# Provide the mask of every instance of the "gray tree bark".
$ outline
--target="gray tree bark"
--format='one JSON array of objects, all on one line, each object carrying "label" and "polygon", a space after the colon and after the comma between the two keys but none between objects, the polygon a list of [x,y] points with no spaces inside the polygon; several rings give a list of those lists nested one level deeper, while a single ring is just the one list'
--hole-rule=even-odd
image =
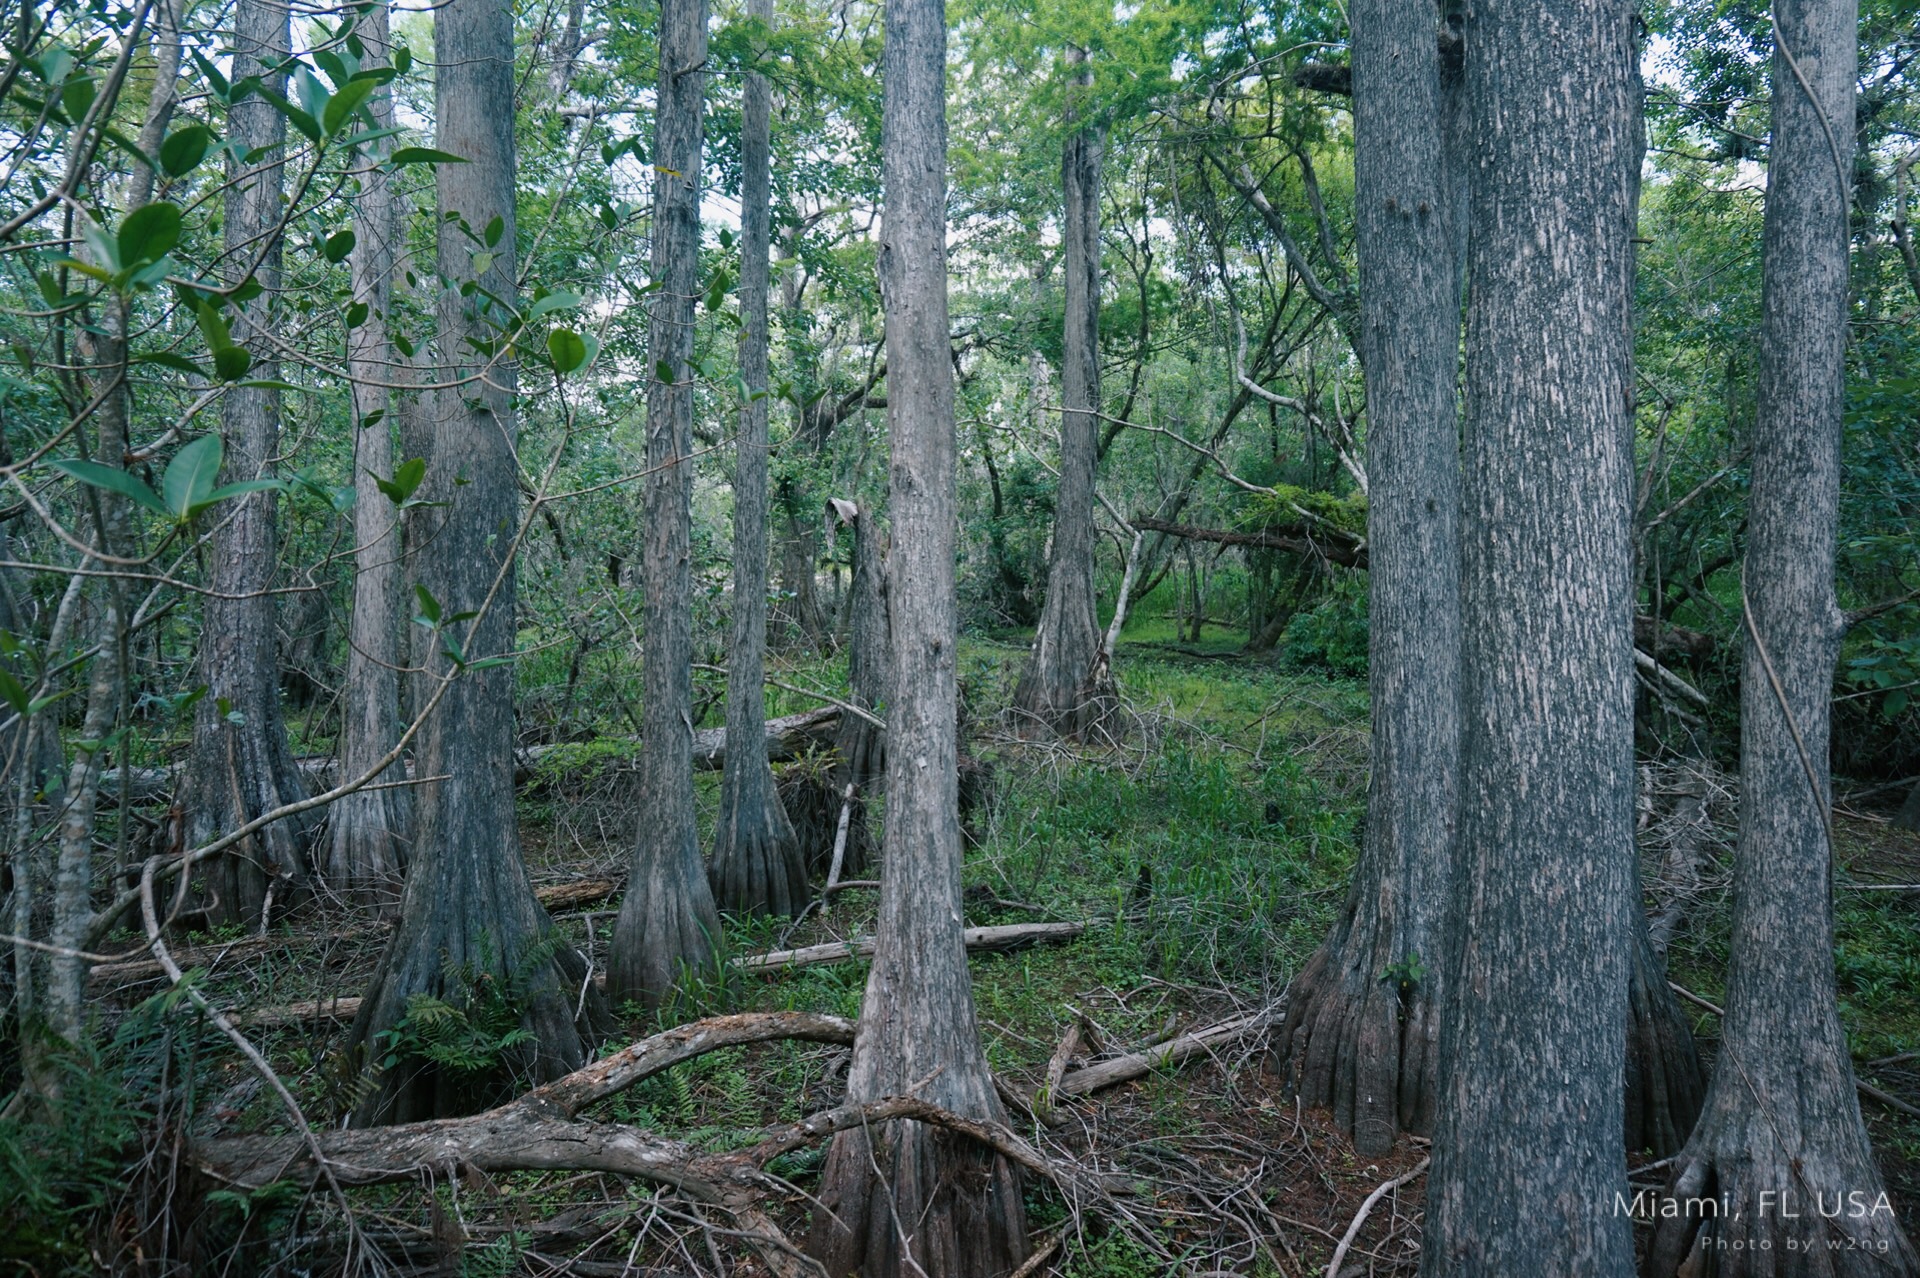
[{"label": "gray tree bark", "polygon": [[[848,636],[849,695],[852,704],[882,716],[891,702],[890,617],[886,576],[887,527],[870,505],[857,508],[851,522],[853,539],[851,613]],[[866,870],[875,853],[868,817],[868,799],[884,785],[886,769],[886,732],[860,715],[842,714],[836,746],[836,766],[832,774],[833,788],[840,801],[851,805],[841,872],[855,878]],[[853,787],[851,800],[845,798],[848,785]],[[836,805],[834,828],[838,828]]]},{"label": "gray tree bark", "polygon": [[1460,472],[1456,396],[1459,308],[1455,204],[1462,192],[1449,166],[1448,105],[1436,36],[1437,10],[1428,4],[1357,0],[1350,9],[1362,362],[1367,378],[1371,767],[1366,839],[1346,907],[1327,940],[1294,983],[1277,1048],[1305,1102],[1329,1108],[1363,1156],[1386,1153],[1401,1131],[1428,1132],[1433,1122],[1444,977],[1442,957],[1456,814],[1460,727]]},{"label": "gray tree bark", "polygon": [[[196,846],[308,793],[288,743],[280,700],[273,586],[278,561],[277,493],[253,492],[220,507],[208,554],[211,594],[203,606],[200,677],[209,691],[197,707],[192,748],[182,788],[185,846]],[[224,214],[225,272],[234,286],[253,274],[265,291],[229,316],[233,335],[255,354],[250,378],[274,381],[281,373],[271,345],[259,337],[275,323],[281,273],[285,116],[257,93],[231,106],[228,118],[229,137],[240,155],[265,151],[263,160],[246,165],[229,154]],[[307,884],[306,845],[317,817],[295,817],[269,825],[208,866],[200,879],[209,921],[260,923],[274,899],[284,903]],[[239,386],[225,393],[222,411],[226,476],[230,481],[270,477],[277,459],[281,408],[279,391]],[[286,0],[243,0],[235,9],[233,81],[259,75],[264,88],[284,93],[290,14]]]},{"label": "gray tree bark", "polygon": [[653,274],[659,285],[651,317],[648,359],[656,368],[649,386],[642,575],[646,611],[643,662],[643,733],[638,832],[629,878],[610,951],[608,997],[656,1006],[670,993],[684,968],[704,965],[720,938],[719,917],[698,848],[691,760],[691,601],[692,373],[686,364],[693,351],[698,268],[700,187],[708,7],[704,0],[664,0],[660,10],[659,63],[654,151]]},{"label": "gray tree bark", "polygon": [[[364,149],[355,206],[355,245],[351,260],[354,302],[369,307],[365,320],[349,334],[348,365],[354,401],[355,566],[340,746],[340,776],[358,777],[389,751],[399,737],[403,554],[399,512],[374,481],[394,474],[393,426],[396,397],[387,386],[401,380],[389,338],[398,225],[389,174],[380,167],[391,143],[381,139]],[[390,909],[398,903],[412,813],[410,791],[397,788],[361,790],[332,804],[321,878],[328,891],[353,903]],[[390,55],[389,15],[385,4],[376,4],[355,27],[367,52],[364,67],[385,66]],[[383,86],[368,101],[378,128],[393,126],[392,94]],[[404,765],[397,761],[377,779],[381,782],[404,781]]]},{"label": "gray tree bark", "polygon": [[[894,695],[888,712],[886,847],[875,952],[848,1078],[848,1099],[856,1103],[907,1090],[970,1118],[999,1118],[1001,1108],[978,1036],[963,938],[957,772],[956,444],[946,276],[945,10],[942,0],[886,0],[883,76],[883,221],[878,263],[886,330],[893,542],[888,564]],[[836,1277],[857,1270],[871,1278],[920,1273],[962,1278],[1008,1273],[1025,1255],[1025,1220],[1019,1178],[1012,1165],[916,1122],[897,1122],[837,1135],[823,1172],[810,1249]]]},{"label": "gray tree bark", "polygon": [[1425,1276],[1579,1274],[1586,1278],[1624,1278],[1634,1266],[1630,1221],[1613,1207],[1626,1182],[1623,1109],[1633,843],[1630,372],[1631,191],[1627,164],[1635,57],[1632,6],[1613,0],[1486,0],[1467,15],[1467,94],[1473,139],[1462,571],[1462,766],[1440,1050],[1440,1087],[1421,1270]]},{"label": "gray tree bark", "polygon": [[[349,1035],[365,1073],[353,1124],[367,1126],[470,1112],[507,1097],[516,1078],[556,1079],[584,1063],[603,1007],[581,956],[559,940],[534,894],[521,857],[514,801],[513,669],[507,664],[456,673],[425,727],[418,765],[433,781],[417,795],[415,833],[398,926]],[[439,382],[462,385],[436,395],[432,460],[423,488],[440,519],[422,550],[421,581],[447,615],[478,613],[434,635],[433,673],[447,673],[452,643],[472,662],[513,652],[519,499],[513,364],[480,353],[500,334],[505,317],[484,295],[512,299],[515,291],[514,45],[511,10],[490,0],[451,0],[435,13],[437,146],[468,161],[438,166],[438,273],[451,282],[439,302]],[[417,995],[466,1006],[485,988],[506,999],[532,1037],[502,1054],[501,1068],[478,1076],[441,1068],[405,1052],[395,1068],[383,1069],[387,1033],[403,1021]],[[484,257],[475,241],[497,217],[501,234]]]},{"label": "gray tree bark", "polygon": [[1764,226],[1762,326],[1744,583],[1746,636],[1741,690],[1742,799],[1723,1033],[1704,1112],[1670,1177],[1666,1192],[1681,1205],[1707,1196],[1717,1200],[1717,1216],[1691,1211],[1659,1220],[1646,1271],[1660,1278],[1708,1265],[1725,1276],[1914,1275],[1920,1263],[1884,1193],[1859,1107],[1834,988],[1829,744],[1831,680],[1844,627],[1834,588],[1847,334],[1850,181],[1858,46],[1856,0],[1778,0],[1773,9],[1772,129]]},{"label": "gray tree bark", "polygon": [[[1060,466],[1046,595],[1032,650],[1011,704],[1019,725],[1080,739],[1111,716],[1116,704],[1114,682],[1101,641],[1096,601],[1094,511],[1100,410],[1098,320],[1100,293],[1099,201],[1106,128],[1092,123],[1071,132],[1063,145],[1065,283]],[[1070,47],[1069,63],[1084,63],[1085,51]],[[1091,86],[1090,71],[1075,77],[1077,87]]]},{"label": "gray tree bark", "polygon": [[[749,73],[744,89],[742,135],[742,216],[740,296],[744,325],[740,342],[740,370],[748,401],[741,408],[734,485],[733,548],[734,578],[727,697],[728,737],[733,741],[756,740],[765,733],[764,670],[767,635],[768,538],[768,346],[771,90],[764,74]],[[792,916],[809,901],[805,863],[764,752],[736,750],[727,755],[710,875],[713,895],[722,910]],[[772,0],[752,0],[749,13],[771,28],[774,18]]]}]

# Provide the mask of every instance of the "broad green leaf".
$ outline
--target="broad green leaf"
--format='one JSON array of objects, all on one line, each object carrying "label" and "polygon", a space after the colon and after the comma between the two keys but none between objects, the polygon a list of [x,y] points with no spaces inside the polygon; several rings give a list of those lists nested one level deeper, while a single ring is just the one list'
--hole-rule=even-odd
[{"label": "broad green leaf", "polygon": [[354,230],[344,229],[327,237],[323,245],[323,255],[329,263],[340,263],[354,250],[357,240]]},{"label": "broad green leaf", "polygon": [[76,126],[84,119],[96,96],[96,86],[91,76],[81,75],[67,80],[61,91],[61,103],[70,121]]},{"label": "broad green leaf", "polygon": [[527,318],[530,322],[557,310],[569,308],[579,305],[581,299],[576,294],[563,290],[559,290],[539,298],[528,307]]},{"label": "broad green leaf", "polygon": [[167,137],[160,148],[159,162],[162,170],[170,177],[179,178],[191,173],[203,160],[213,138],[212,132],[205,125],[195,124],[174,132]]},{"label": "broad green leaf", "polygon": [[547,346],[557,372],[564,374],[572,373],[584,365],[587,359],[587,347],[580,335],[569,329],[555,329],[548,335]]},{"label": "broad green leaf", "polygon": [[58,459],[50,463],[54,468],[84,483],[126,496],[155,513],[171,516],[171,512],[163,501],[144,483],[124,470],[81,459]]},{"label": "broad green leaf", "polygon": [[662,383],[673,384],[676,380],[672,363],[666,360],[659,360],[656,364],[655,373],[656,379]]},{"label": "broad green leaf", "polygon": [[357,301],[350,304],[345,314],[345,321],[348,329],[356,329],[368,319],[370,312],[370,306],[365,301]]},{"label": "broad green leaf", "polygon": [[224,446],[219,435],[209,434],[189,442],[180,448],[166,468],[161,481],[161,494],[169,511],[177,519],[186,520],[196,507],[204,503],[212,491],[223,460]]},{"label": "broad green leaf", "polygon": [[328,134],[338,133],[353,115],[379,87],[379,82],[372,79],[354,79],[349,81],[328,99],[321,117],[324,130]]},{"label": "broad green leaf", "polygon": [[407,502],[418,489],[424,477],[426,466],[424,459],[414,458],[404,462],[397,468],[391,480],[384,479],[368,471],[381,492],[397,506]]},{"label": "broad green leaf", "polygon": [[439,625],[442,614],[441,605],[424,585],[416,584],[415,591],[420,607],[420,613],[415,619],[416,623],[420,624],[433,629]]},{"label": "broad green leaf", "polygon": [[396,150],[389,159],[389,163],[395,168],[417,164],[466,163],[466,159],[448,152],[434,148],[424,147],[404,147]]},{"label": "broad green leaf", "polygon": [[233,343],[227,323],[217,307],[211,301],[199,300],[194,307],[196,320],[210,351],[215,352],[231,347]]},{"label": "broad green leaf", "polygon": [[0,694],[22,719],[27,718],[32,711],[32,704],[26,688],[10,673],[0,667]]},{"label": "broad green leaf", "polygon": [[317,122],[325,115],[329,94],[321,81],[305,66],[297,66],[291,78],[294,91],[298,96],[301,106],[310,117]]},{"label": "broad green leaf", "polygon": [[311,113],[296,106],[280,95],[262,86],[255,90],[259,96],[283,114],[296,130],[313,142],[320,142],[322,135],[320,125]]},{"label": "broad green leaf", "polygon": [[118,256],[122,269],[144,262],[155,261],[167,254],[178,242],[182,225],[181,211],[173,204],[165,201],[146,204],[126,216],[117,237]]},{"label": "broad green leaf", "polygon": [[[244,376],[252,364],[252,355],[244,348],[234,344],[214,352],[215,369],[220,379],[228,381],[236,381]],[[279,389],[286,384],[280,384],[271,388]]]},{"label": "broad green leaf", "polygon": [[484,230],[483,237],[485,246],[490,249],[496,246],[504,233],[504,222],[502,216],[496,215],[489,222]]},{"label": "broad green leaf", "polygon": [[206,509],[223,501],[260,491],[282,491],[287,487],[282,480],[268,478],[241,481],[221,486],[206,494],[205,498],[195,503],[187,513],[189,518],[197,515]]},{"label": "broad green leaf", "polygon": [[206,371],[192,360],[173,352],[154,352],[135,357],[133,362],[155,364],[195,376],[206,377]]}]

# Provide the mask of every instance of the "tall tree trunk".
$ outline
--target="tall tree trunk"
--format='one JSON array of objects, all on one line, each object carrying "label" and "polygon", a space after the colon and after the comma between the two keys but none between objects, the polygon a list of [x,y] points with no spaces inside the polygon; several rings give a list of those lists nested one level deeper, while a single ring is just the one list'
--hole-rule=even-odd
[{"label": "tall tree trunk", "polygon": [[1670,1176],[1667,1193],[1679,1201],[1717,1198],[1719,1213],[1708,1218],[1696,1210],[1659,1220],[1646,1271],[1658,1278],[1710,1265],[1720,1275],[1914,1275],[1920,1263],[1882,1189],[1859,1107],[1834,989],[1829,739],[1832,673],[1844,627],[1834,588],[1847,332],[1849,248],[1848,212],[1857,64],[1856,0],[1776,0],[1772,132],[1764,225],[1762,324],[1744,581],[1746,634],[1741,689],[1742,800],[1723,1034],[1704,1113]]},{"label": "tall tree trunk", "polygon": [[[885,848],[877,939],[848,1080],[848,1100],[863,1101],[911,1090],[970,1118],[998,1118],[1002,1111],[979,1039],[963,940],[957,778],[956,444],[946,276],[945,14],[943,0],[886,0],[883,80],[883,220],[878,262],[885,314],[891,448],[890,512],[895,534],[888,565],[894,696],[890,703]],[[1006,1274],[1025,1253],[1025,1221],[1019,1178],[1011,1164],[918,1123],[898,1122],[836,1136],[824,1168],[810,1247],[833,1276],[857,1270],[871,1278],[924,1273],[956,1278]]]},{"label": "tall tree trunk", "polygon": [[[727,696],[727,729],[730,742],[759,741],[764,735],[764,669],[767,623],[768,531],[768,343],[771,91],[765,75],[749,73],[744,90],[742,134],[742,219],[740,295],[744,324],[740,342],[740,369],[747,400],[741,409],[734,489],[733,548],[734,576]],[[806,869],[764,751],[737,749],[727,752],[711,870],[712,890],[720,909],[779,915],[796,914],[808,900]],[[771,29],[774,19],[772,0],[751,0],[750,15]]]},{"label": "tall tree trunk", "polygon": [[[273,588],[278,556],[277,494],[257,491],[222,506],[208,553],[211,591],[204,605],[200,677],[209,690],[197,707],[192,747],[182,785],[186,846],[196,846],[308,793],[288,742],[280,701]],[[285,116],[256,93],[230,106],[228,121],[231,142],[224,213],[225,268],[232,286],[244,282],[250,269],[264,291],[231,316],[232,333],[255,355],[250,377],[271,382],[281,375],[267,333],[276,321],[281,273]],[[201,879],[209,921],[259,923],[274,900],[283,903],[306,882],[305,847],[316,817],[295,817],[267,826],[209,865]],[[222,411],[226,473],[232,481],[269,477],[278,454],[281,400],[279,391],[256,386],[228,389]],[[284,93],[289,45],[288,0],[241,0],[236,7],[232,80],[259,76],[263,89]]]},{"label": "tall tree trunk", "polygon": [[[349,334],[349,367],[354,401],[355,567],[340,745],[342,778],[358,777],[388,752],[399,738],[401,588],[403,551],[398,508],[374,482],[394,474],[394,397],[387,386],[399,380],[389,339],[397,230],[389,174],[380,167],[390,145],[382,139],[363,150],[355,212],[356,241],[351,261],[354,303],[368,307],[364,321]],[[407,789],[398,787],[358,791],[332,804],[322,878],[328,890],[350,901],[387,908],[397,905],[413,806]],[[365,67],[385,66],[389,57],[389,16],[385,3],[376,3],[356,28],[366,52]],[[368,102],[377,128],[393,125],[393,98],[384,86]],[[384,783],[404,780],[404,768],[397,762],[377,779]]]},{"label": "tall tree trunk", "polygon": [[1633,852],[1629,346],[1631,195],[1626,161],[1634,64],[1633,9],[1613,0],[1486,0],[1467,16],[1467,84],[1474,145],[1462,571],[1462,764],[1440,1051],[1440,1085],[1421,1272],[1427,1275],[1542,1273],[1618,1278],[1634,1266],[1630,1222],[1613,1208],[1625,1181],[1623,1086],[1632,918],[1628,908]]},{"label": "tall tree trunk", "polygon": [[[556,1078],[585,1062],[603,1006],[580,955],[561,941],[534,895],[520,852],[514,793],[513,668],[458,669],[427,723],[418,765],[422,776],[439,777],[417,796],[415,834],[397,929],[352,1026],[350,1049],[360,1053],[367,1079],[352,1120],[362,1126],[470,1112],[502,1097],[518,1080]],[[514,46],[511,10],[490,0],[450,0],[435,14],[437,146],[468,161],[438,166],[438,273],[453,284],[440,295],[438,382],[460,384],[458,391],[436,395],[432,460],[423,489],[441,519],[422,550],[421,580],[446,617],[477,613],[434,634],[433,671],[448,674],[454,644],[469,662],[511,655],[514,645],[516,596],[513,557],[519,541],[514,366],[481,356],[504,322],[486,295],[512,300],[515,290]],[[478,1076],[435,1065],[401,1039],[400,1062],[382,1069],[388,1038],[423,995],[479,1017],[508,1008],[531,1037],[500,1053],[500,1067]],[[474,243],[498,219],[499,235],[484,257]]]},{"label": "tall tree trunk", "polygon": [[[1036,727],[1078,739],[1097,729],[1114,711],[1116,700],[1113,678],[1101,642],[1096,600],[1094,508],[1100,411],[1098,320],[1100,289],[1099,206],[1105,127],[1090,123],[1068,135],[1063,148],[1065,319],[1063,350],[1060,468],[1045,602],[1032,650],[1013,699],[1013,710],[1022,727]],[[1076,89],[1091,87],[1091,71],[1075,76]],[[1083,64],[1086,52],[1070,47],[1068,61]]]},{"label": "tall tree trunk", "polygon": [[1328,1107],[1363,1156],[1385,1153],[1403,1130],[1426,1133],[1434,1122],[1445,929],[1456,813],[1460,726],[1460,480],[1456,396],[1459,307],[1453,205],[1458,188],[1447,168],[1446,112],[1433,6],[1389,0],[1357,0],[1351,12],[1362,362],[1367,377],[1371,768],[1365,844],[1345,910],[1294,986],[1277,1048],[1306,1103]]},{"label": "tall tree trunk", "polygon": [[631,999],[655,1007],[670,993],[685,966],[700,967],[720,942],[719,917],[698,848],[691,757],[691,603],[692,371],[699,242],[699,211],[708,8],[704,0],[663,0],[660,13],[659,60],[654,155],[653,273],[658,289],[651,318],[648,361],[657,368],[649,385],[642,577],[646,608],[643,665],[643,743],[638,830],[629,878],[611,947],[607,994],[616,1002]]}]

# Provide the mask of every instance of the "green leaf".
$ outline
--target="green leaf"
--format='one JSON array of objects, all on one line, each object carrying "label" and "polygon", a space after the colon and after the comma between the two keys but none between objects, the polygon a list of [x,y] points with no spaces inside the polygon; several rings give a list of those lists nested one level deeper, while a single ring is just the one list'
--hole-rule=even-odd
[{"label": "green leaf", "polygon": [[538,298],[528,309],[526,317],[529,321],[540,318],[554,311],[578,306],[581,299],[575,294],[562,289]]},{"label": "green leaf", "polygon": [[416,164],[467,163],[465,158],[436,148],[422,147],[404,147],[396,150],[389,158],[390,165],[395,168]]},{"label": "green leaf", "polygon": [[237,482],[221,486],[206,494],[203,500],[196,502],[187,513],[189,518],[218,503],[255,492],[266,491],[282,491],[287,487],[283,481],[271,478],[264,478]]},{"label": "green leaf", "polygon": [[366,321],[370,314],[369,305],[363,301],[357,301],[350,304],[345,314],[345,321],[348,329],[356,329]]},{"label": "green leaf", "polygon": [[61,91],[61,103],[71,123],[77,126],[84,118],[96,97],[96,86],[91,76],[81,75],[67,80]]},{"label": "green leaf", "polygon": [[305,66],[297,66],[292,76],[292,83],[301,105],[309,116],[318,122],[325,113],[328,102],[328,94],[326,88],[316,76]]},{"label": "green leaf", "polygon": [[160,148],[159,161],[161,169],[170,177],[179,178],[191,173],[202,161],[213,139],[212,131],[205,125],[195,124],[174,132],[167,137]]},{"label": "green leaf", "polygon": [[672,363],[666,360],[661,360],[656,362],[655,375],[656,379],[663,383],[672,384],[676,380]]},{"label": "green leaf", "polygon": [[329,263],[340,263],[354,250],[357,240],[354,230],[345,229],[328,236],[323,245],[323,255]]},{"label": "green leaf", "polygon": [[350,120],[353,115],[380,86],[378,80],[357,78],[349,81],[328,99],[321,117],[324,130],[329,135],[336,133]]},{"label": "green leaf", "polygon": [[144,205],[126,216],[122,224],[117,239],[119,261],[123,269],[144,262],[155,261],[167,254],[178,242],[182,225],[181,211],[176,205],[164,201]]},{"label": "green leaf", "polygon": [[311,141],[316,142],[321,141],[322,133],[319,123],[312,114],[296,106],[280,95],[262,86],[255,90],[260,97],[268,102],[284,115],[294,128]]},{"label": "green leaf", "polygon": [[27,718],[32,711],[31,700],[25,687],[10,673],[0,668],[0,694],[22,719]]},{"label": "green leaf", "polygon": [[[214,352],[215,369],[220,379],[227,381],[236,381],[245,375],[252,363],[252,355],[244,348],[234,344]],[[286,385],[282,383],[272,388],[279,388]]]},{"label": "green leaf", "polygon": [[496,256],[493,252],[477,252],[472,255],[471,268],[475,277],[483,276],[490,270]]},{"label": "green leaf", "polygon": [[415,619],[416,623],[421,624],[431,629],[439,626],[442,613],[441,605],[424,585],[416,584],[415,591],[420,607],[420,613]]},{"label": "green leaf", "polygon": [[586,363],[588,354],[586,345],[579,334],[569,329],[555,329],[548,335],[547,346],[555,368],[561,375],[575,372]]},{"label": "green leaf", "polygon": [[1909,690],[1901,689],[1888,694],[1883,705],[1883,711],[1886,718],[1891,720],[1901,715],[1907,708],[1911,699]]},{"label": "green leaf", "polygon": [[54,468],[84,483],[123,495],[156,513],[170,516],[171,512],[161,498],[144,483],[124,470],[81,459],[56,459],[51,464]]},{"label": "green leaf", "polygon": [[395,48],[393,52],[393,68],[396,74],[404,75],[410,70],[412,63],[412,56],[409,46],[401,45]]},{"label": "green leaf", "polygon": [[391,480],[381,478],[372,472],[368,472],[381,492],[396,505],[404,505],[418,489],[424,477],[426,464],[423,458],[413,458],[402,463],[396,470]]},{"label": "green leaf", "polygon": [[122,264],[119,257],[119,241],[90,218],[82,219],[80,228],[82,236],[94,258],[93,266],[103,268],[110,273],[120,271]]},{"label": "green leaf", "polygon": [[504,222],[502,216],[496,215],[489,222],[484,230],[483,237],[485,246],[490,249],[496,246],[504,233]]},{"label": "green leaf", "polygon": [[191,360],[174,352],[154,352],[135,357],[133,362],[155,364],[195,376],[206,377],[206,372],[202,367]]},{"label": "green leaf", "polygon": [[209,349],[215,352],[234,346],[227,323],[217,307],[210,301],[200,300],[194,306],[196,320]]},{"label": "green leaf", "polygon": [[224,443],[218,435],[210,434],[194,440],[181,447],[166,468],[161,481],[161,494],[170,513],[177,519],[184,520],[190,517],[195,507],[203,505],[212,493],[223,459]]}]

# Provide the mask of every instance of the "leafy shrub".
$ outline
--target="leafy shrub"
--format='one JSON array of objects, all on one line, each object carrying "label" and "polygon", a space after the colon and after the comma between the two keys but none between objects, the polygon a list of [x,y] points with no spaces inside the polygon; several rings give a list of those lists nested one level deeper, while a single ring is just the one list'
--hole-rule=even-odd
[{"label": "leafy shrub", "polygon": [[1283,634],[1280,645],[1283,656],[1290,663],[1302,669],[1318,668],[1340,676],[1364,677],[1368,666],[1369,629],[1365,583],[1351,579],[1338,582],[1318,605],[1294,617]]}]

